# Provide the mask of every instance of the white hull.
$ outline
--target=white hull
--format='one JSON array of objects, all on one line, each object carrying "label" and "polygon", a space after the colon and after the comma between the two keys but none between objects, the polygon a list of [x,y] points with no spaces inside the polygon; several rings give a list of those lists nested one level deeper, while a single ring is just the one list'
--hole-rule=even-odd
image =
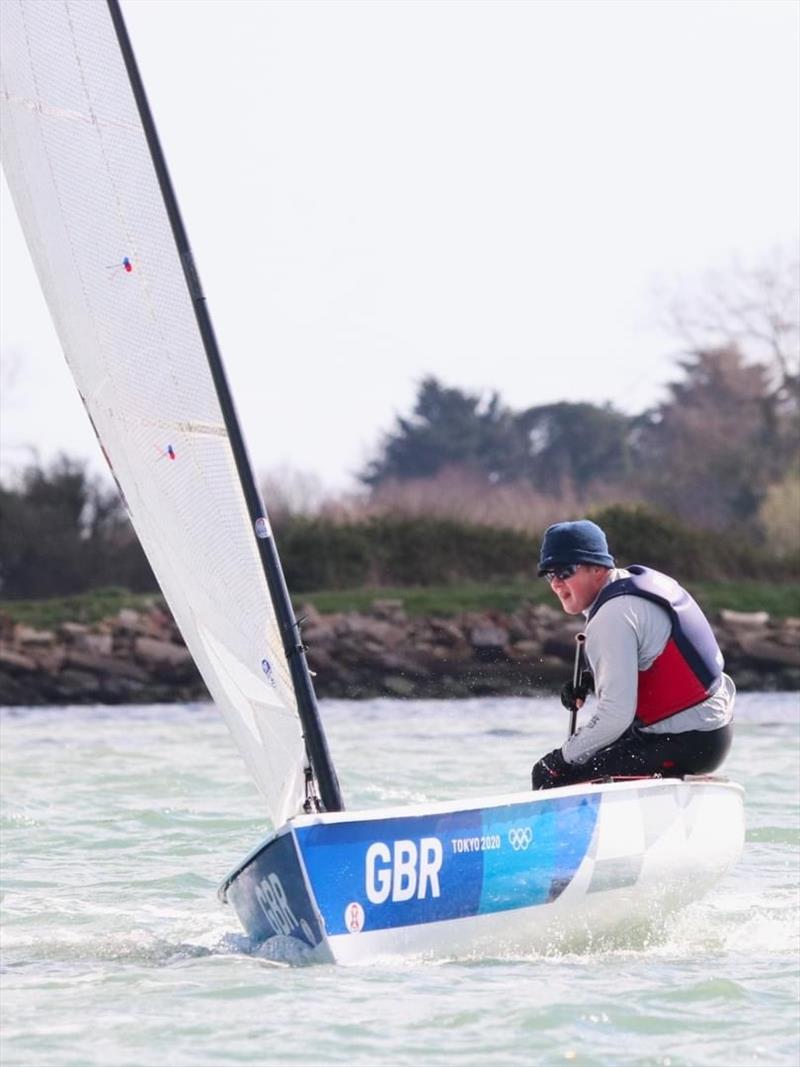
[{"label": "white hull", "polygon": [[670,913],[703,895],[739,858],[744,837],[742,788],[721,778],[639,779],[401,809],[297,817],[257,848],[227,879],[220,893],[233,904],[250,938],[260,941],[295,939],[312,958],[350,964],[394,957],[452,957],[485,956],[582,945],[616,931],[656,926]]}]

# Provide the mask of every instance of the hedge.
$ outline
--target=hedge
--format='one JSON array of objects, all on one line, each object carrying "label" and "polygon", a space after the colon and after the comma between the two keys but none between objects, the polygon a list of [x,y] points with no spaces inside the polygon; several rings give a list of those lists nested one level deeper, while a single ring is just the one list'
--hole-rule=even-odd
[{"label": "hedge", "polygon": [[[476,582],[512,581],[534,577],[541,538],[514,530],[448,520],[395,517],[383,517],[357,523],[340,523],[318,518],[291,518],[277,529],[277,541],[289,588],[294,592],[356,588],[360,586],[421,586]],[[733,532],[715,533],[690,529],[669,516],[636,507],[612,507],[591,515],[607,533],[611,550],[620,564],[639,562],[673,574],[680,580],[762,579],[775,581],[796,580],[800,572],[800,558],[780,559],[751,546]]]}]

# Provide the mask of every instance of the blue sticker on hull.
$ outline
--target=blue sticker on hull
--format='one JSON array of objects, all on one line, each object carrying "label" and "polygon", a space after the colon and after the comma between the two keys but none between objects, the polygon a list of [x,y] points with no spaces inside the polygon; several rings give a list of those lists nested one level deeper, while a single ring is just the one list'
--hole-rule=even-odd
[{"label": "blue sticker on hull", "polygon": [[296,834],[309,879],[329,934],[385,929],[543,904],[556,898],[570,882],[590,846],[600,804],[599,794],[540,800],[492,808],[446,814],[334,823],[298,828]]}]

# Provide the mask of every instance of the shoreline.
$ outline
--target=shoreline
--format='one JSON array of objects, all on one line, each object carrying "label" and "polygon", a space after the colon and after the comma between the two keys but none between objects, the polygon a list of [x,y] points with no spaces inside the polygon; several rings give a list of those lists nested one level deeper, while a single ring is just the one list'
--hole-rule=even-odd
[{"label": "shoreline", "polygon": [[[460,698],[480,696],[529,696],[557,692],[572,673],[576,636],[582,623],[549,606],[528,604],[513,612],[474,611],[446,617],[408,615],[399,600],[375,600],[368,611],[322,614],[310,605],[302,607],[303,634],[316,693],[321,699],[424,698]],[[124,609],[94,625],[66,622],[51,630],[38,630],[0,615],[0,705],[17,706],[191,702],[211,698],[171,616],[158,606],[145,611]],[[800,618],[773,619],[765,612],[722,611],[711,619],[730,674],[740,691],[800,690]]]}]

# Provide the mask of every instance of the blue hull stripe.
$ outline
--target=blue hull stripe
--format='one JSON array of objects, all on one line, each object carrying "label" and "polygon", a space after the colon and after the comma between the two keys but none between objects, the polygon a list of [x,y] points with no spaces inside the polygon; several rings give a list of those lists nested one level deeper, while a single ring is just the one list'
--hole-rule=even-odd
[{"label": "blue hull stripe", "polygon": [[473,811],[326,824],[297,828],[296,835],[313,891],[329,935],[351,932],[354,914],[359,928],[365,932],[540,905],[556,899],[573,878],[590,845],[600,805],[599,793],[587,795],[547,799]]}]

